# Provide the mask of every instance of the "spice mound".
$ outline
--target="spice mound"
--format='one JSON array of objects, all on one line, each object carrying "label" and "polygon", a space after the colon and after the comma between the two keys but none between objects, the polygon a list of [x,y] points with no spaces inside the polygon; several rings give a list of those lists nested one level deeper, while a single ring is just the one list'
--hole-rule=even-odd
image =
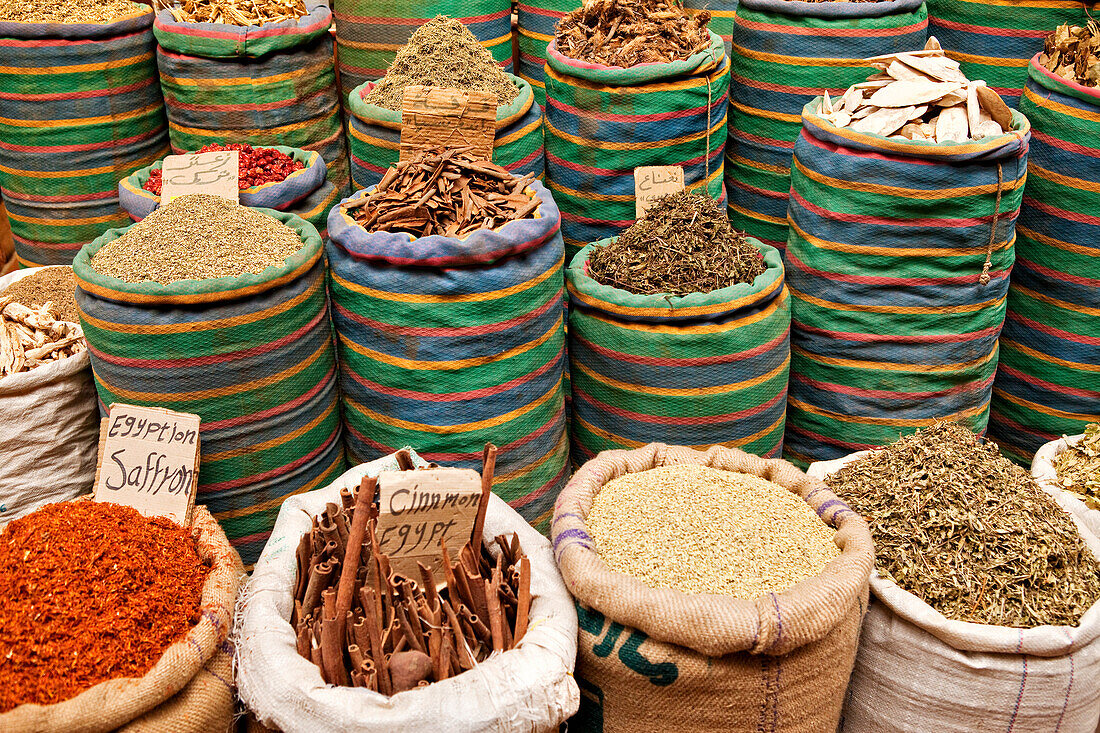
[{"label": "spice mound", "polygon": [[1094,423],[1087,426],[1080,441],[1059,453],[1053,462],[1059,485],[1064,489],[1085,496],[1093,509],[1100,508],[1096,504],[1100,503],[1100,424]]},{"label": "spice mound", "polygon": [[762,254],[736,230],[732,228],[726,215],[711,197],[681,191],[658,198],[644,216],[608,245],[595,249],[588,259],[588,274],[599,283],[642,295],[663,294],[682,296],[694,293],[705,293],[739,283],[750,283],[766,270]]},{"label": "spice mound", "polygon": [[[239,189],[244,190],[251,187],[285,180],[291,173],[304,168],[303,164],[278,150],[271,148],[255,148],[247,144],[209,144],[196,151],[200,153],[235,150],[239,152]],[[150,170],[150,176],[143,185],[144,189],[159,196],[162,190],[162,170],[158,168]]]},{"label": "spice mound", "polygon": [[141,677],[197,622],[202,590],[210,566],[199,558],[195,537],[167,519],[142,517],[136,510],[116,504],[78,501],[51,504],[10,523],[0,534],[0,652],[0,714],[26,703],[46,705],[64,701],[105,680]]},{"label": "spice mound", "polygon": [[1000,135],[1012,130],[1012,113],[997,93],[982,81],[971,81],[962,73],[958,62],[946,57],[937,40],[932,36],[923,50],[872,57],[865,60],[880,71],[849,88],[840,100],[834,100],[825,92],[819,114],[837,127],[899,139],[934,141],[935,143],[962,142]]},{"label": "spice mound", "polygon": [[304,245],[295,231],[273,218],[220,197],[203,194],[190,194],[178,198],[157,209],[118,238],[104,245],[91,259],[91,267],[98,272],[130,283],[153,282],[168,284],[183,280],[198,280],[260,273],[268,267],[281,265]]},{"label": "spice mound", "polygon": [[480,91],[495,94],[499,106],[509,104],[519,96],[519,89],[509,80],[487,49],[480,45],[475,36],[459,21],[440,15],[418,28],[407,43],[398,53],[385,74],[363,100],[393,111],[401,111],[404,87],[418,85],[450,88],[465,91]]},{"label": "spice mound", "polygon": [[73,23],[106,24],[122,18],[150,12],[150,8],[146,5],[128,0],[63,0],[45,3],[41,0],[7,0],[0,4],[0,22],[47,23]]},{"label": "spice mound", "polygon": [[75,278],[71,266],[53,266],[43,268],[34,273],[13,283],[0,293],[0,298],[9,298],[11,301],[33,309],[50,303],[49,314],[58,320],[74,323],[78,322],[78,310],[75,303]]},{"label": "spice mound", "polygon": [[75,355],[87,348],[82,329],[78,324],[55,319],[48,309],[48,304],[33,309],[12,301],[6,296],[0,296],[0,377],[32,370],[37,367]]},{"label": "spice mound", "polygon": [[712,15],[706,9],[689,15],[679,0],[585,0],[583,5],[562,18],[558,23],[555,38],[557,49],[564,56],[581,61],[609,66],[628,68],[647,63],[661,63],[686,59],[696,53],[707,50],[710,44],[707,26]]},{"label": "spice mound", "polygon": [[1100,87],[1100,22],[1092,18],[1083,26],[1060,25],[1045,41],[1044,50],[1038,60],[1039,64],[1053,73],[1066,79],[1090,87]]},{"label": "spice mound", "polygon": [[818,575],[829,561],[840,555],[830,529],[797,494],[756,476],[700,466],[673,465],[625,475],[606,483],[596,496],[585,523],[596,544],[596,552],[611,570],[636,577],[651,588],[670,588],[693,594],[710,593],[749,599],[786,590],[801,581]]},{"label": "spice mound", "polygon": [[538,197],[524,192],[534,176],[530,173],[518,179],[504,168],[487,160],[479,159],[467,148],[435,148],[392,166],[372,192],[363,197],[343,204],[343,210],[369,232],[404,232],[415,238],[431,235],[461,237],[479,229],[497,229],[509,222],[533,217],[541,202]]},{"label": "spice mound", "polygon": [[839,470],[825,480],[835,493],[869,521],[876,548],[877,571],[920,598],[949,619],[1025,629],[1043,625],[1076,625],[1084,612],[1100,598],[1100,565],[1081,537],[1069,514],[1062,510],[1023,469],[1001,456],[995,443],[981,441],[965,427],[955,423],[942,423],[904,438]]},{"label": "spice mound", "polygon": [[303,0],[183,0],[169,8],[177,22],[199,22],[246,26],[260,25],[267,23],[293,21],[309,13]]}]

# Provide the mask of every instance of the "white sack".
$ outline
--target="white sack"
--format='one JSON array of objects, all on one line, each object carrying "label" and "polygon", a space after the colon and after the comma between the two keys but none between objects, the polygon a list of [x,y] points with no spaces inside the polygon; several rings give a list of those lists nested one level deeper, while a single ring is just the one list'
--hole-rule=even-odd
[{"label": "white sack", "polygon": [[355,467],[324,489],[291,497],[283,503],[273,531],[239,604],[236,666],[239,698],[261,723],[288,733],[463,733],[553,731],[579,708],[579,689],[573,677],[578,628],[575,608],[557,569],[548,540],[532,528],[502,500],[493,494],[487,511],[484,538],[516,532],[532,566],[530,625],[519,646],[455,677],[389,697],[361,688],[334,687],[325,684],[317,667],[297,654],[295,634],[289,622],[293,606],[292,593],[296,575],[295,551],[301,535],[310,529],[310,516],[322,512],[327,502],[339,503],[340,488],[355,489],[363,476],[397,468],[392,457]]},{"label": "white sack", "polygon": [[1075,445],[1083,438],[1085,434],[1071,435],[1044,444],[1036,453],[1031,464],[1031,473],[1041,487],[1053,496],[1063,508],[1080,517],[1088,529],[1094,535],[1100,538],[1100,511],[1089,509],[1079,494],[1064,489],[1059,485],[1053,463],[1056,456],[1070,446]]}]

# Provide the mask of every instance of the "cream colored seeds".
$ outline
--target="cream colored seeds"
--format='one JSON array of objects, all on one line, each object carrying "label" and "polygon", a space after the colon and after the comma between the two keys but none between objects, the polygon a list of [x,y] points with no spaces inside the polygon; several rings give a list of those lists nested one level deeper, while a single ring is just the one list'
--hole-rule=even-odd
[{"label": "cream colored seeds", "polygon": [[677,465],[625,475],[606,484],[596,496],[587,518],[588,531],[595,541],[597,554],[615,571],[635,576],[651,587],[675,589],[690,593],[712,593],[751,599],[770,592],[779,592],[818,574],[829,561],[839,556],[833,529],[824,524],[798,495],[759,477],[700,466]]}]

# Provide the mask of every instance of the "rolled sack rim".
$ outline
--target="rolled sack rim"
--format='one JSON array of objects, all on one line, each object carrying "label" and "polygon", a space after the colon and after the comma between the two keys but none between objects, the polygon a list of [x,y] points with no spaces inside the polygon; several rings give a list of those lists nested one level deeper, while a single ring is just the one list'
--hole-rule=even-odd
[{"label": "rolled sack rim", "polygon": [[630,67],[614,67],[582,61],[568,57],[558,51],[555,38],[546,48],[547,63],[551,69],[563,75],[581,78],[588,81],[617,86],[634,86],[704,73],[722,67],[726,57],[725,44],[721,37],[708,28],[710,43],[708,49],[696,53],[685,59],[668,62],[652,62]]},{"label": "rolled sack rim", "polygon": [[[366,96],[377,84],[379,80],[364,82],[352,90],[347,96],[348,108],[352,116],[365,125],[374,125],[400,131],[402,123],[402,113],[364,101]],[[530,83],[515,75],[505,72],[505,76],[519,89],[519,96],[510,103],[498,105],[496,115],[496,129],[498,133],[522,118],[529,112],[534,103],[534,96]]]},{"label": "rolled sack rim", "polygon": [[[1100,107],[1100,87],[1088,87],[1074,81],[1069,80],[1055,74],[1041,65],[1038,60],[1042,53],[1037,53],[1029,62],[1028,70],[1029,78],[1044,88],[1053,92],[1074,97],[1080,100]],[[1099,108],[1096,114],[1100,114]]]},{"label": "rolled sack rim", "polygon": [[774,13],[788,16],[829,19],[872,18],[917,11],[925,7],[925,0],[888,0],[881,2],[864,2],[860,3],[842,2],[808,2],[800,0],[740,0],[739,7],[751,10]]},{"label": "rolled sack rim", "polygon": [[105,40],[122,35],[144,31],[152,28],[154,21],[154,13],[150,7],[145,6],[135,14],[123,17],[108,23],[31,23],[11,21],[0,22],[0,38],[29,39],[56,38],[67,40],[76,41],[86,40],[90,41]]},{"label": "rolled sack rim", "polygon": [[[219,23],[177,21],[168,8],[158,11],[152,26],[158,44],[170,52],[212,58],[254,57],[292,49],[327,34],[332,23],[332,13],[326,0],[305,0],[307,14],[294,20],[267,22],[254,26],[241,26]],[[203,53],[198,53],[189,45],[192,38],[206,44]],[[218,44],[224,44],[224,49],[216,49]]]}]

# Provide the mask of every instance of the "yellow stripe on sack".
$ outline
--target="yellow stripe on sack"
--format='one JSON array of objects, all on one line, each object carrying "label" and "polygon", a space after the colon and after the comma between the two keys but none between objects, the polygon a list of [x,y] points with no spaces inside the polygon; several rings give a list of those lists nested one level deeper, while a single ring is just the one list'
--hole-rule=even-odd
[{"label": "yellow stripe on sack", "polygon": [[[785,305],[789,296],[786,288],[764,309],[746,317],[733,319],[719,324],[689,326],[681,324],[673,325],[662,325],[642,323],[633,321],[620,321],[595,313],[585,313],[585,316],[617,328],[638,332],[658,334],[720,334],[755,324],[772,316],[776,310]],[[681,316],[708,315],[721,312],[727,309],[732,310],[746,306],[757,300],[763,300],[777,288],[783,288],[783,278],[778,278],[767,290],[733,302],[720,303],[712,306],[688,309],[677,309],[676,314]],[[655,316],[668,315],[668,311],[657,308],[620,308],[609,303],[597,300],[576,291],[570,286],[569,291],[571,296],[591,307],[606,310],[613,310],[624,315],[640,316],[644,315]]]},{"label": "yellow stripe on sack", "polygon": [[494,143],[494,147],[499,147],[516,141],[536,130],[543,124],[541,115],[539,118],[524,126],[504,136],[497,136]]},{"label": "yellow stripe on sack", "polygon": [[1080,0],[980,0],[980,2],[968,2],[965,0],[961,0],[960,5],[972,4],[975,5],[986,5],[1009,6],[1014,8],[1055,9],[1066,9],[1081,8]]},{"label": "yellow stripe on sack", "polygon": [[790,359],[789,354],[780,365],[762,375],[734,383],[707,387],[687,388],[666,388],[627,383],[608,376],[595,373],[579,361],[572,363],[570,368],[583,374],[589,378],[606,386],[632,393],[666,397],[689,397],[728,394],[763,384],[773,379],[789,367]]},{"label": "yellow stripe on sack", "polygon": [[109,115],[103,115],[92,117],[57,119],[52,119],[47,121],[39,120],[15,119],[0,117],[0,124],[19,127],[57,128],[75,126],[85,126],[94,124],[117,123],[136,118],[156,112],[161,106],[159,102],[136,110]]},{"label": "yellow stripe on sack", "polygon": [[129,220],[125,213],[119,214],[112,214],[95,217],[90,217],[66,219],[47,219],[40,217],[30,217],[16,214],[9,211],[8,216],[11,220],[23,223],[45,225],[56,227],[101,224],[113,221],[125,221],[127,225]]},{"label": "yellow stripe on sack", "polygon": [[1057,239],[1040,233],[1030,229],[1018,223],[1016,229],[1017,236],[1033,240],[1041,244],[1057,249],[1075,254],[1091,257],[1100,257],[1100,248],[1086,246]]},{"label": "yellow stripe on sack", "polygon": [[587,201],[600,201],[626,203],[632,203],[636,200],[633,194],[624,195],[599,193],[594,191],[580,191],[562,185],[558,182],[552,182],[552,188],[555,195],[559,192],[569,196]]},{"label": "yellow stripe on sack", "polygon": [[[113,69],[117,69],[152,61],[154,56],[154,51],[105,62],[98,62],[61,66],[21,67],[23,66],[0,66],[0,74],[7,74],[23,76],[50,75],[51,76],[72,73],[83,73]],[[104,96],[110,95],[112,90],[104,90]]]},{"label": "yellow stripe on sack", "polygon": [[230,459],[279,447],[311,431],[332,415],[336,408],[335,399],[323,412],[308,423],[284,435],[259,443],[254,443],[238,448],[217,453],[211,453],[203,452],[202,459],[203,464],[210,462]]},{"label": "yellow stripe on sack", "polygon": [[733,43],[732,48],[734,53],[747,58],[794,67],[828,67],[861,68],[866,67],[867,63],[861,58],[826,58],[789,56],[769,53],[746,48]]},{"label": "yellow stripe on sack", "polygon": [[1094,316],[1100,316],[1100,308],[1093,308],[1071,303],[1051,297],[1046,295],[1042,295],[1019,284],[1013,284],[1012,287],[1028,297],[1072,312]]},{"label": "yellow stripe on sack", "polygon": [[1023,95],[1027,97],[1035,104],[1040,107],[1049,109],[1064,115],[1075,117],[1084,121],[1095,124],[1096,120],[1096,112],[1083,110],[1051,100],[1045,97],[1041,97],[1029,87],[1025,87]]},{"label": "yellow stripe on sack", "polygon": [[[792,220],[788,220],[788,226],[801,238],[816,248],[853,254],[861,254],[871,256],[884,256],[901,258],[908,257],[965,257],[983,255],[987,248],[983,245],[966,248],[898,248],[844,243],[828,240],[812,235],[805,231]],[[1004,248],[1003,241],[997,250]],[[895,308],[888,308],[891,313]]]},{"label": "yellow stripe on sack", "polygon": [[728,208],[744,216],[765,222],[777,225],[787,225],[787,219],[764,214],[749,210],[743,207],[737,206],[733,204],[728,204]]},{"label": "yellow stripe on sack", "polygon": [[978,416],[988,408],[989,400],[987,400],[978,407],[934,417],[909,419],[876,417],[856,416],[824,410],[789,396],[788,401],[789,406],[802,410],[811,414],[849,424],[862,424],[883,425],[905,427],[923,427],[942,421],[950,421],[969,418]]},{"label": "yellow stripe on sack", "polygon": [[796,114],[782,113],[769,110],[765,110],[751,107],[731,100],[730,107],[735,109],[748,116],[773,120],[791,123],[796,123],[801,121],[801,114]]},{"label": "yellow stripe on sack", "polygon": [[[296,123],[291,123],[283,126],[262,128],[262,133],[269,134],[289,133],[315,125],[325,125],[328,121],[328,117],[310,119]],[[170,122],[169,127],[173,130],[202,137],[216,137],[220,138],[225,135],[223,131],[189,127]]]},{"label": "yellow stripe on sack", "polygon": [[785,176],[789,175],[789,168],[776,165],[767,164],[751,160],[742,156],[734,156],[726,155],[727,162],[738,164],[752,169],[765,171],[779,175]]},{"label": "yellow stripe on sack", "polygon": [[396,43],[384,43],[372,42],[352,41],[345,38],[341,37],[338,42],[339,47],[349,48],[368,51],[397,52],[406,44]]},{"label": "yellow stripe on sack", "polygon": [[1043,179],[1062,186],[1082,191],[1088,191],[1094,193],[1100,193],[1100,182],[1089,181],[1057,173],[1041,167],[1029,161],[1028,170],[1028,176],[1036,176]]},{"label": "yellow stripe on sack", "polygon": [[[33,171],[10,168],[0,165],[0,171],[15,176],[26,178],[49,179],[74,178],[81,178],[108,173],[118,174],[122,166],[116,165],[109,165],[96,168],[67,171]],[[165,156],[169,152],[166,145],[165,148],[136,161],[127,164],[126,169],[132,166],[140,168],[149,165]]]},{"label": "yellow stripe on sack", "polygon": [[552,35],[543,34],[535,32],[525,27],[521,26],[517,28],[519,33],[522,36],[538,40],[548,44],[555,39]]},{"label": "yellow stripe on sack", "polygon": [[1030,58],[1013,58],[986,56],[963,53],[956,51],[946,51],[947,56],[957,61],[992,66],[1018,68],[1026,68],[1030,62]]},{"label": "yellow stripe on sack", "polygon": [[530,403],[502,415],[473,422],[454,425],[440,426],[417,423],[382,414],[368,409],[349,397],[345,396],[348,405],[375,422],[409,431],[421,432],[436,435],[449,435],[495,427],[517,419],[539,408],[555,396],[561,388],[563,378],[559,378],[557,382],[547,393]]},{"label": "yellow stripe on sack", "polygon": [[338,334],[340,341],[354,352],[372,360],[405,369],[426,371],[449,370],[479,367],[505,360],[528,352],[547,342],[558,333],[562,325],[562,316],[559,315],[552,328],[534,340],[499,353],[486,356],[465,359],[444,361],[434,361],[405,359],[369,349],[351,340],[343,333]]},{"label": "yellow stripe on sack", "polygon": [[246,516],[276,508],[288,498],[292,496],[311,491],[324,483],[331,483],[331,479],[326,478],[342,457],[337,457],[330,466],[314,479],[286,494],[281,495],[263,502],[252,504],[246,507],[214,513],[215,518],[219,520],[230,519]]},{"label": "yellow stripe on sack", "polygon": [[162,83],[174,84],[179,86],[200,87],[211,87],[222,88],[234,85],[260,87],[269,84],[296,79],[300,76],[307,78],[317,75],[310,72],[316,72],[332,65],[331,59],[326,59],[310,65],[297,67],[294,71],[265,77],[238,77],[216,78],[203,76],[197,77],[178,77],[170,75],[161,74]]},{"label": "yellow stripe on sack", "polygon": [[838,303],[822,299],[802,292],[793,287],[788,285],[794,298],[828,310],[867,313],[911,314],[926,315],[946,315],[975,312],[988,308],[998,308],[1005,302],[1007,295],[994,300],[964,305],[948,306],[912,306],[872,305],[848,303]]},{"label": "yellow stripe on sack", "polygon": [[1016,350],[1031,358],[1070,369],[1100,373],[1100,364],[1093,364],[1071,361],[1038,351],[1001,335],[1000,339],[1002,348]]},{"label": "yellow stripe on sack", "polygon": [[584,138],[567,133],[557,129],[546,119],[547,134],[553,133],[555,136],[582,147],[613,150],[651,150],[689,143],[717,135],[719,129],[726,125],[726,117],[724,114],[721,119],[707,131],[702,130],[698,132],[674,138],[653,142],[649,141],[633,142],[615,142]]},{"label": "yellow stripe on sack", "polygon": [[[824,175],[808,168],[796,157],[793,160],[794,167],[808,178],[820,184],[836,189],[842,189],[912,199],[933,200],[978,195],[997,195],[998,185],[994,183],[976,186],[949,188],[921,189],[890,186],[865,182],[866,181],[840,179]],[[1024,186],[1024,177],[1000,186],[1002,194]]]},{"label": "yellow stripe on sack", "polygon": [[797,355],[810,361],[837,367],[868,370],[909,372],[923,374],[938,374],[974,370],[995,358],[998,352],[995,345],[987,355],[966,362],[938,365],[914,364],[906,364],[887,362],[862,360],[816,355],[800,347],[792,345],[792,355]]},{"label": "yellow stripe on sack", "polygon": [[642,83],[636,86],[625,86],[607,85],[584,81],[575,77],[563,76],[547,63],[545,67],[545,75],[564,85],[576,88],[581,88],[600,93],[607,93],[617,95],[648,94],[666,92],[680,92],[691,89],[714,87],[728,71],[730,65],[728,56],[720,67],[708,72],[708,76],[704,77],[694,76],[680,81],[666,82]]},{"label": "yellow stripe on sack", "polygon": [[512,37],[511,32],[492,39],[479,40],[479,44],[488,49],[506,42],[510,42]]},{"label": "yellow stripe on sack", "polygon": [[[400,147],[399,141],[390,140],[380,137],[372,135],[362,130],[358,129],[353,125],[349,125],[350,134],[352,138],[370,146],[375,147],[398,151]],[[381,127],[381,125],[375,125],[374,120],[366,124]]]},{"label": "yellow stripe on sack", "polygon": [[[698,450],[705,450],[714,445],[721,445],[727,447],[741,447],[752,443],[768,435],[778,429],[785,419],[785,413],[781,413],[777,420],[770,425],[748,436],[729,441],[688,446]],[[646,443],[629,439],[595,426],[578,416],[575,410],[572,419],[587,431],[611,443],[617,443],[632,448],[639,448],[644,447]]]},{"label": "yellow stripe on sack", "polygon": [[1014,396],[999,388],[994,387],[993,394],[1019,407],[1050,416],[1063,419],[1087,422],[1095,420],[1095,413],[1077,413],[1060,410]]}]

